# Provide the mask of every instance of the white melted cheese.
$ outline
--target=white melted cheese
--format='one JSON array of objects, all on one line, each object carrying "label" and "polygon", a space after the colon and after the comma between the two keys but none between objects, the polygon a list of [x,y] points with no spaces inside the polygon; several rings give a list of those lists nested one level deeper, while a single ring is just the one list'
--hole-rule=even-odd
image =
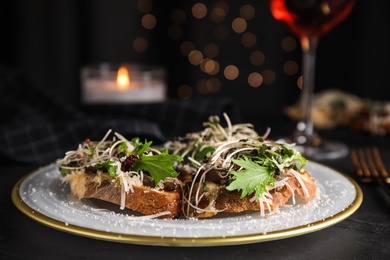
[{"label": "white melted cheese", "polygon": [[80,199],[84,197],[86,190],[85,179],[85,175],[84,171],[72,171],[72,173],[70,174],[65,175],[62,179],[62,181],[69,183],[73,195]]}]

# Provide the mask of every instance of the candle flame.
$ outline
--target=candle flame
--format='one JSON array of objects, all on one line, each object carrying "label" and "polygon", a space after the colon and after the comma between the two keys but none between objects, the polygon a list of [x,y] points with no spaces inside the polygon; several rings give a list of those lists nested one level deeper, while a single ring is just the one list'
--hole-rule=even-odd
[{"label": "candle flame", "polygon": [[117,78],[117,88],[120,90],[125,90],[130,88],[130,77],[128,69],[124,66],[122,66],[118,69]]}]

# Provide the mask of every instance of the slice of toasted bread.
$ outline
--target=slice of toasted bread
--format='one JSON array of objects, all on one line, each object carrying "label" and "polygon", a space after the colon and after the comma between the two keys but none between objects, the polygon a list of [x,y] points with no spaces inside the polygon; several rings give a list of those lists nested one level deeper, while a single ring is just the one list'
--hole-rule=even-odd
[{"label": "slice of toasted bread", "polygon": [[[179,190],[167,191],[155,189],[147,186],[139,185],[132,185],[131,190],[127,193],[123,191],[122,186],[117,183],[112,182],[109,178],[105,179],[97,180],[95,174],[87,174],[82,171],[73,171],[72,173],[62,177],[65,182],[69,183],[72,194],[80,199],[87,198],[93,198],[109,202],[120,205],[124,202],[124,207],[141,213],[147,215],[153,215],[161,213],[166,213],[158,218],[171,218],[179,216],[181,200]],[[122,196],[126,196],[123,199]]]},{"label": "slice of toasted bread", "polygon": [[[306,203],[310,201],[315,195],[317,191],[317,186],[314,178],[305,170],[300,170],[298,178],[293,175],[289,177],[284,186],[269,191],[270,195],[270,203],[260,202],[258,200],[254,200],[254,193],[241,198],[241,192],[237,191],[227,191],[224,186],[219,187],[218,191],[214,191],[211,195],[205,193],[198,205],[198,209],[189,213],[191,217],[200,218],[206,218],[214,216],[221,212],[237,213],[247,211],[270,210],[286,204],[293,195],[295,194]],[[205,211],[200,210],[205,208]]]}]

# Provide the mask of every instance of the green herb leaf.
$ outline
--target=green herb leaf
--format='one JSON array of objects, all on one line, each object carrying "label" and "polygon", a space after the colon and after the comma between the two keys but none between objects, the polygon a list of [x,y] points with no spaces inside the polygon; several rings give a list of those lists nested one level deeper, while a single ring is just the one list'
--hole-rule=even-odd
[{"label": "green herb leaf", "polygon": [[242,190],[241,197],[242,198],[254,192],[255,192],[256,200],[260,198],[261,194],[265,192],[268,185],[273,186],[274,182],[273,171],[272,167],[262,166],[256,162],[247,157],[243,157],[243,159],[234,159],[231,161],[245,169],[238,171],[231,171],[228,173],[234,175],[233,181],[229,183],[229,184],[226,188],[231,191],[236,190]]},{"label": "green herb leaf", "polygon": [[124,153],[127,157],[130,153],[127,149],[127,142],[123,141],[123,143],[122,141],[118,147],[118,152],[120,153]]},{"label": "green herb leaf", "polygon": [[168,177],[177,177],[178,173],[174,170],[173,165],[177,162],[183,160],[182,156],[169,154],[167,152],[151,156],[141,155],[139,160],[134,161],[133,169],[137,171],[142,170],[149,172],[153,180],[155,181],[156,185],[162,180],[164,180]]},{"label": "green herb leaf", "polygon": [[131,140],[132,143],[135,147],[135,151],[134,149],[133,153],[140,156],[141,155],[150,147],[153,142],[152,141],[148,142],[147,141],[146,139],[144,143],[143,143],[136,137]]},{"label": "green herb leaf", "polygon": [[60,167],[60,171],[61,175],[65,176],[66,175],[71,173],[72,172],[68,169],[67,169]]},{"label": "green herb leaf", "polygon": [[274,157],[272,161],[279,169],[281,172],[285,167],[289,167],[291,164],[294,169],[298,171],[303,168],[306,164],[308,160],[305,158],[298,152],[287,145],[285,144],[281,144],[281,150],[279,151],[282,161],[280,164]]},{"label": "green herb leaf", "polygon": [[92,148],[88,149],[84,149],[85,154],[89,156],[92,156],[94,152],[94,149]]},{"label": "green herb leaf", "polygon": [[108,172],[111,178],[115,178],[116,174],[117,167],[116,166],[113,161],[108,161],[100,163],[99,163],[94,166],[99,169],[105,168]]},{"label": "green herb leaf", "polygon": [[206,156],[210,153],[210,154],[215,151],[215,148],[211,146],[199,146],[195,151],[193,156],[196,161],[201,162],[203,161]]}]

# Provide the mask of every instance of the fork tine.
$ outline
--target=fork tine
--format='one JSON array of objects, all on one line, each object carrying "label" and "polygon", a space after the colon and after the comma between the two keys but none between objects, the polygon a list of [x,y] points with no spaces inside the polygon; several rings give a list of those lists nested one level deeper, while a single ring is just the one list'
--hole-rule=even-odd
[{"label": "fork tine", "polygon": [[[376,147],[371,148],[367,147],[365,149],[361,148],[357,149],[357,153],[355,150],[351,150],[351,155],[353,159],[353,162],[357,170],[357,173],[364,177],[359,179],[363,182],[376,181],[381,186],[386,193],[390,196],[390,182],[387,182],[388,175],[380,156],[379,151]],[[380,177],[378,172],[377,167],[379,168],[379,172],[382,172]],[[381,177],[386,173],[386,178]],[[360,168],[360,174],[358,172]]]},{"label": "fork tine", "polygon": [[351,150],[351,156],[355,169],[360,181],[365,183],[370,182],[374,181],[373,180],[370,173],[362,148],[354,149],[353,147]]},{"label": "fork tine", "polygon": [[359,148],[358,151],[359,160],[364,174],[364,177],[369,178],[371,177],[371,175],[367,162],[363,148]]},{"label": "fork tine", "polygon": [[367,160],[368,163],[367,164],[370,172],[372,176],[370,177],[378,178],[379,176],[376,165],[376,161],[374,161],[374,157],[373,156],[370,148],[368,147],[365,148],[365,153]]},{"label": "fork tine", "polygon": [[364,176],[363,170],[362,169],[360,165],[358,157],[357,152],[353,147],[351,150],[351,158],[357,174],[359,178],[363,178]]},{"label": "fork tine", "polygon": [[374,147],[372,148],[374,159],[378,168],[379,168],[379,172],[381,175],[381,177],[386,181],[384,182],[390,183],[390,178],[386,169],[384,166],[383,162],[380,155],[379,150],[377,147]]}]

